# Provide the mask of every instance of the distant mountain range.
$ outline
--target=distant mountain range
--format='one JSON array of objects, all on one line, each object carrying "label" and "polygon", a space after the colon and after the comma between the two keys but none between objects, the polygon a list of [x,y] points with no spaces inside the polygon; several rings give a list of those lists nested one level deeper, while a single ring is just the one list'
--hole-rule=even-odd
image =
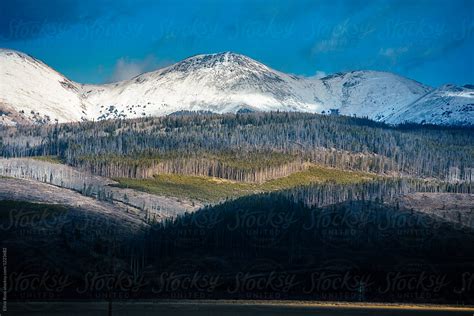
[{"label": "distant mountain range", "polygon": [[129,118],[166,115],[178,112],[195,111],[222,113],[244,111],[296,111],[326,114],[338,114],[369,118],[378,121],[394,124],[406,122],[448,125],[474,125],[474,85],[461,86],[445,85],[435,89],[392,73],[373,71],[355,71],[340,73],[317,79],[285,74],[243,55],[228,52],[193,56],[168,67],[140,75],[129,80],[103,85],[90,85],[73,82],[42,62],[26,54],[12,50],[0,49],[0,124],[72,122],[84,120],[95,120],[115,118]]}]

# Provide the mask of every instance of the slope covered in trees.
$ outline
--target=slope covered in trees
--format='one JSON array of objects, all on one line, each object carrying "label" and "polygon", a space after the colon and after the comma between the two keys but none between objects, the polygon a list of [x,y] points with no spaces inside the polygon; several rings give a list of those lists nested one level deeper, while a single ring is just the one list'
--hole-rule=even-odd
[{"label": "slope covered in trees", "polygon": [[[309,207],[280,193],[270,193],[245,197],[152,225],[148,230],[133,232],[122,222],[99,217],[91,223],[74,209],[56,205],[36,204],[14,201],[0,201],[0,219],[2,227],[10,224],[9,217],[22,219],[21,224],[0,230],[0,235],[10,250],[9,297],[13,300],[29,295],[30,300],[45,300],[44,292],[48,293],[47,299],[152,298],[193,299],[283,299],[406,302],[473,304],[473,288],[468,286],[473,259],[474,237],[472,227],[463,227],[420,212],[384,202],[385,192],[376,200],[352,200],[321,207]],[[45,278],[45,282],[34,288],[19,286],[28,282],[22,272]],[[62,284],[59,291],[46,291],[53,277]],[[34,233],[34,238],[23,235],[24,231]],[[39,210],[44,216],[40,218],[36,215]],[[24,260],[24,253],[31,254]]]},{"label": "slope covered in trees", "polygon": [[[179,199],[153,195],[129,189],[111,186],[117,183],[110,179],[84,172],[57,162],[44,161],[44,159],[15,158],[13,159],[0,159],[0,177],[6,177],[33,180],[30,185],[26,185],[22,188],[16,188],[7,181],[3,182],[4,186],[0,188],[0,196],[22,196],[31,199],[38,194],[48,196],[51,190],[56,188],[47,189],[43,186],[39,186],[40,182],[75,191],[85,196],[94,198],[100,201],[111,203],[110,207],[118,203],[128,207],[146,222],[152,219],[159,219],[169,217],[174,217],[178,214],[188,211],[193,211],[201,206],[199,202],[181,198]],[[55,192],[60,197],[68,194],[72,195],[72,192],[67,193]],[[25,190],[28,186],[32,189]]]},{"label": "slope covered in trees", "polygon": [[[246,197],[197,212],[160,225],[150,232],[147,238],[147,252],[156,254],[152,266],[161,271],[174,271],[176,275],[193,275],[186,267],[198,267],[204,275],[220,276],[220,281],[213,290],[202,294],[207,298],[221,297],[254,299],[277,298],[281,299],[296,298],[319,300],[379,301],[444,302],[452,301],[467,302],[472,300],[472,288],[463,288],[463,274],[469,266],[461,266],[459,262],[472,262],[473,258],[469,249],[474,243],[472,230],[463,230],[456,226],[415,211],[373,201],[348,201],[319,208],[309,208],[301,203],[296,203],[284,195],[272,193],[264,195]],[[159,292],[164,298],[186,292],[178,287],[175,292]],[[159,288],[161,279],[153,283]],[[251,286],[259,280],[261,286]],[[183,229],[188,233],[184,235],[179,234]],[[405,286],[406,282],[411,282],[412,286]]]},{"label": "slope covered in trees", "polygon": [[312,114],[276,113],[247,113],[220,115],[202,114],[128,120],[117,120],[46,126],[0,127],[0,156],[13,157],[53,155],[72,165],[90,170],[101,175],[138,178],[151,176],[157,173],[175,173],[214,176],[241,181],[260,182],[299,171],[305,161],[333,167],[389,174],[407,174],[418,177],[434,177],[450,181],[473,181],[474,134],[472,129],[411,125],[393,127],[367,120],[340,116],[327,116]]}]

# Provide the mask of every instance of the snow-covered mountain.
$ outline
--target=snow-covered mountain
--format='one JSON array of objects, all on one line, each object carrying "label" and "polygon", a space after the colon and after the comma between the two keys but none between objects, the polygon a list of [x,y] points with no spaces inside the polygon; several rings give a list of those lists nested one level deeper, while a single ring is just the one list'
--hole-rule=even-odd
[{"label": "snow-covered mountain", "polygon": [[0,49],[0,124],[36,122],[61,122],[78,121],[85,117],[88,104],[81,96],[80,85],[73,82],[38,60],[28,55],[16,51]]},{"label": "snow-covered mountain", "polygon": [[338,109],[339,113],[350,116],[367,117],[379,121],[384,121],[386,117],[398,112],[400,108],[417,100],[431,91],[431,88],[409,79],[387,72],[365,71],[354,71],[346,73],[340,73],[320,79],[329,93],[329,99],[323,99],[323,103],[327,105],[333,104],[333,108]]},{"label": "snow-covered mountain", "polygon": [[269,111],[274,110],[322,113],[338,113],[346,115],[366,116],[372,119],[394,124],[408,121],[450,125],[455,124],[474,125],[474,116],[472,87],[444,86],[436,90],[417,82],[391,73],[371,71],[357,71],[336,74],[319,79],[294,76],[277,71],[245,56],[228,52],[224,53],[193,56],[171,66],[141,75],[129,80],[103,85],[85,85],[74,83],[41,62],[27,55],[9,50],[0,50],[0,108],[4,124],[32,121],[54,121],[65,122],[85,119],[94,120],[119,117],[126,118],[165,115],[181,111],[209,111],[218,113],[235,112],[240,110]]},{"label": "snow-covered mountain", "polygon": [[244,108],[261,111],[279,110],[298,111],[317,111],[321,106],[315,98],[316,91],[311,91],[311,84],[305,80],[279,72],[245,56],[231,53],[219,53],[221,54],[201,55],[191,57],[169,67],[140,75],[130,80],[106,85],[94,86],[84,86],[84,95],[94,106],[90,113],[93,117],[104,118],[117,116],[130,117],[146,115],[166,115],[180,110],[201,111],[210,111],[218,113],[231,112]]},{"label": "snow-covered mountain", "polygon": [[388,116],[385,121],[388,123],[397,123],[405,121],[409,122],[448,125],[474,125],[474,85],[467,85],[460,87],[452,85],[444,85],[439,88],[434,90],[415,102],[404,106],[399,111]]}]

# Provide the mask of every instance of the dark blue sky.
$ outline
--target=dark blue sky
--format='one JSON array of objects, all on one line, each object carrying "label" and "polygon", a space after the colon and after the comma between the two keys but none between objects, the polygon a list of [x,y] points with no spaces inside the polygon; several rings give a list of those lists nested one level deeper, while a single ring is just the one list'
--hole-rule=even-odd
[{"label": "dark blue sky", "polygon": [[474,83],[474,0],[387,1],[331,0],[271,0],[263,1],[171,0],[161,1],[139,0],[82,1],[64,0],[1,0],[0,5],[0,47],[16,49],[37,57],[75,81],[90,83],[106,82],[130,77],[140,72],[156,69],[195,54],[232,51],[247,55],[280,71],[307,76],[321,75],[341,71],[364,69],[392,71],[433,86],[449,83],[461,84]]}]

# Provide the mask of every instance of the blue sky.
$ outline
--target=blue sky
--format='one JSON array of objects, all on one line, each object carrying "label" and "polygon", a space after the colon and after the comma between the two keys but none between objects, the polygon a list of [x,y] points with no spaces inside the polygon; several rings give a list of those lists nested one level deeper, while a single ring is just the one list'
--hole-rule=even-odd
[{"label": "blue sky", "polygon": [[433,86],[449,83],[461,84],[474,83],[474,0],[385,1],[333,0],[256,0],[252,1],[236,0],[170,0],[162,1],[140,0],[75,1],[71,0],[16,0],[0,2],[0,47],[16,49],[37,57],[75,81],[87,83],[100,83],[123,79],[170,64],[195,54],[232,51],[247,55],[278,70],[298,75],[319,76],[336,72],[360,69],[392,71]]}]

